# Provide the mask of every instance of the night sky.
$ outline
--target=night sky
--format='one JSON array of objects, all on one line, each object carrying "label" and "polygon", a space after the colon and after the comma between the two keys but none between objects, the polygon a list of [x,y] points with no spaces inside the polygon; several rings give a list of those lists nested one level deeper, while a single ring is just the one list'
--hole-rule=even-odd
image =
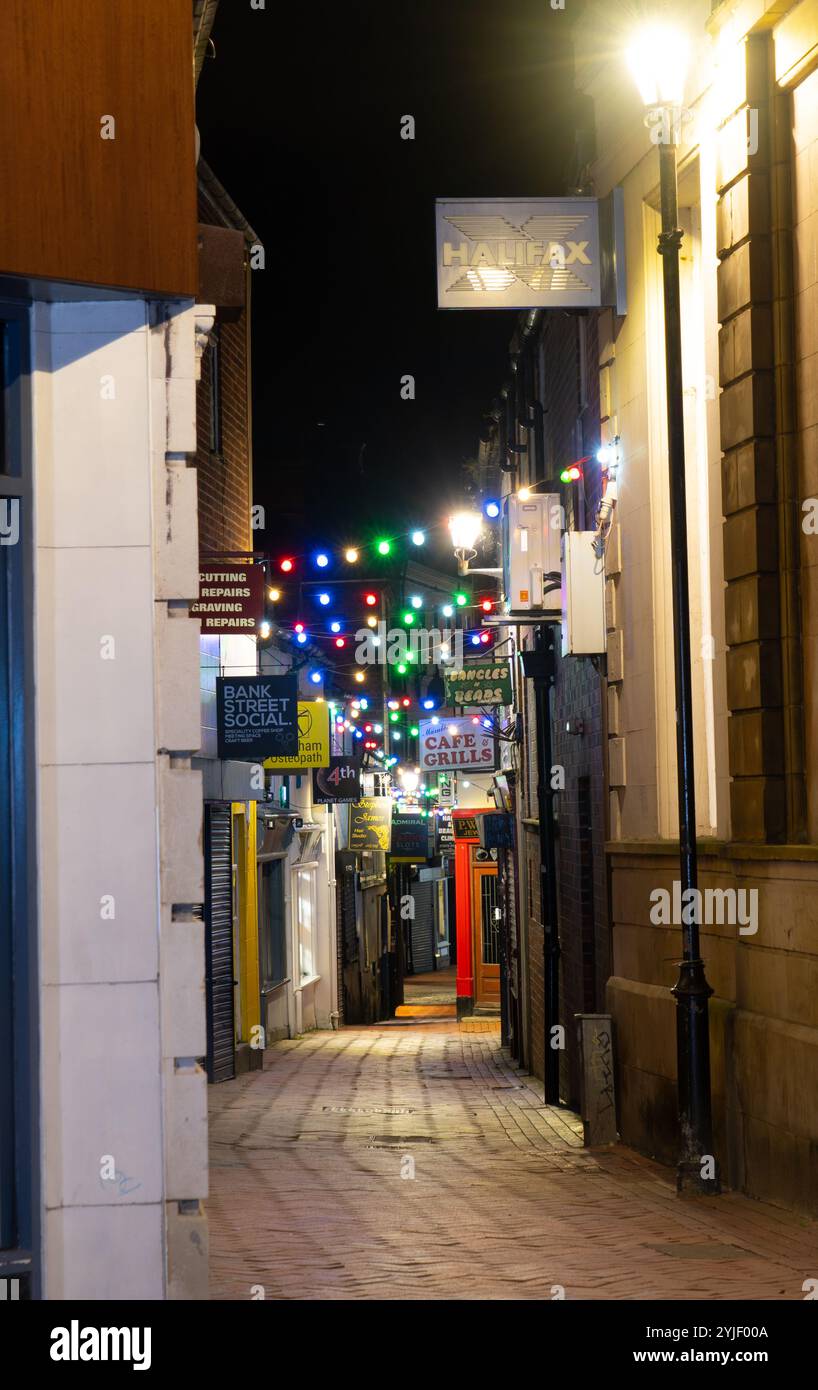
[{"label": "night sky", "polygon": [[[509,312],[439,312],[435,306],[434,197],[564,194],[575,171],[570,90],[566,90],[568,19],[544,0],[427,0],[287,5],[271,0],[264,11],[251,10],[249,0],[222,0],[213,32],[217,55],[206,59],[199,86],[198,119],[204,156],[266,246],[266,268],[253,275],[255,499],[269,507],[265,549],[342,543],[444,522],[452,503],[462,500],[460,465],[476,448],[483,417],[507,374],[507,349],[517,315]],[[275,503],[295,490],[303,510],[302,534],[278,535]],[[416,379],[416,400],[400,400],[400,378],[410,372]],[[408,113],[416,119],[416,140],[400,139],[400,119]],[[451,556],[445,531],[423,558]]]}]

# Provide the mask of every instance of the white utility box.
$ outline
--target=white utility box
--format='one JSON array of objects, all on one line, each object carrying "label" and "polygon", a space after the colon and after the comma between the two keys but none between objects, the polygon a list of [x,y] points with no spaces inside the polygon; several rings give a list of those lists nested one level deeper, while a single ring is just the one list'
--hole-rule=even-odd
[{"label": "white utility box", "polygon": [[[507,613],[533,613],[557,616],[561,608],[559,582],[560,569],[561,501],[559,494],[532,495],[524,502],[514,493],[504,500],[503,523],[503,552],[504,606]],[[549,592],[545,592],[549,583],[558,585]]]},{"label": "white utility box", "polygon": [[603,654],[606,650],[605,575],[605,557],[597,556],[593,549],[594,531],[568,531],[562,536],[562,656]]}]

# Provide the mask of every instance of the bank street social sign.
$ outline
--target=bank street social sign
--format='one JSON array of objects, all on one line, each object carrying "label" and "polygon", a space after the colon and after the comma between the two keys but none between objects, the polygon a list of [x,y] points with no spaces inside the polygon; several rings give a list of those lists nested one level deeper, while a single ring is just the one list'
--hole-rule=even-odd
[{"label": "bank street social sign", "polygon": [[601,287],[598,201],[591,198],[533,199],[436,199],[438,308],[443,309],[511,309],[545,307],[600,307]]},{"label": "bank street social sign", "polygon": [[432,771],[456,770],[476,772],[494,770],[496,766],[496,740],[492,731],[472,722],[471,718],[441,718],[439,722],[420,721],[419,728],[420,767]]},{"label": "bank street social sign", "polygon": [[273,677],[216,677],[218,750],[220,759],[261,760],[273,753],[283,756],[297,754],[299,742],[298,717],[298,682],[296,676],[286,675]]}]

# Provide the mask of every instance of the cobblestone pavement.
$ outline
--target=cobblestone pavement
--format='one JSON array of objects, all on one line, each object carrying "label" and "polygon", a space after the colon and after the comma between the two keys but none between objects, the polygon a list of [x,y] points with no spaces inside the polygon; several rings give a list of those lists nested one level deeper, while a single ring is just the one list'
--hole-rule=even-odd
[{"label": "cobblestone pavement", "polygon": [[533,1085],[504,1058],[495,1034],[461,1032],[455,1022],[314,1032],[267,1050],[264,1069],[209,1089],[211,1106],[211,1295],[217,1299],[249,1299],[253,1285],[263,1285],[267,1299],[550,1299],[563,1293],[567,1299],[803,1299],[803,1280],[818,1276],[818,1225],[737,1195],[679,1200],[672,1173],[624,1148],[585,1151],[575,1115],[543,1104]]}]

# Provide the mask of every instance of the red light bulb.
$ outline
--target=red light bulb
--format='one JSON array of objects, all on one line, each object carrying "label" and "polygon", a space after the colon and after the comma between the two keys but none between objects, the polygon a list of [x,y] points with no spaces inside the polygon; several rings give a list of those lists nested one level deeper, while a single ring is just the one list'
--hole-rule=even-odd
[{"label": "red light bulb", "polygon": [[283,572],[288,573],[292,571],[294,567],[294,561],[290,558],[284,558],[280,563],[280,567]]},{"label": "red light bulb", "polygon": [[371,607],[376,605],[378,601],[377,595],[370,592],[365,595],[365,603]]}]

